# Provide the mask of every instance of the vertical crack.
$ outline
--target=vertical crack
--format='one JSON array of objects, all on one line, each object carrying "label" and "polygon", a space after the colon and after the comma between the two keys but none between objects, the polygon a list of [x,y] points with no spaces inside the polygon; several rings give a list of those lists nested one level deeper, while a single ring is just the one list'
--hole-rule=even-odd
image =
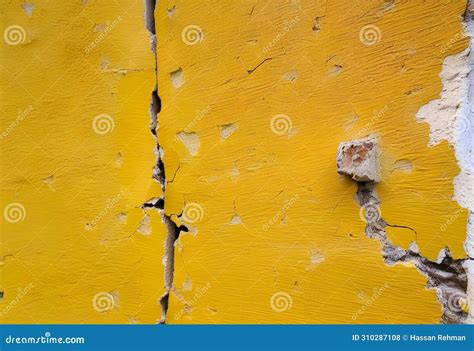
[{"label": "vertical crack", "polygon": [[[159,141],[158,134],[159,123],[158,122],[158,116],[161,110],[161,101],[158,91],[158,83],[156,78],[155,86],[151,93],[149,108],[150,123],[149,127],[155,141],[155,148],[154,150],[156,157],[152,175],[153,179],[161,185],[162,194],[160,198],[153,198],[145,202],[142,207],[153,208],[159,212],[162,221],[166,229],[166,236],[164,242],[164,250],[162,262],[164,269],[164,291],[159,300],[161,311],[160,323],[165,324],[169,303],[169,295],[172,288],[174,272],[175,243],[179,236],[181,230],[186,231],[182,226],[178,227],[172,220],[170,216],[166,214],[165,210],[166,192],[166,184],[167,184],[163,159],[164,151]],[[149,32],[151,49],[155,58],[155,77],[157,77],[158,70],[156,52],[156,40],[155,17],[156,0],[145,0],[145,26]]]}]

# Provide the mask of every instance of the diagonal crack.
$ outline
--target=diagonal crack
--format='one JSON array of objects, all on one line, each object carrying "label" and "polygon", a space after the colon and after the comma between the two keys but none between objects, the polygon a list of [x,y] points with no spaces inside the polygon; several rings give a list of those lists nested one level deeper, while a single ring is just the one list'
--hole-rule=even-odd
[{"label": "diagonal crack", "polygon": [[393,244],[387,236],[385,229],[389,224],[383,219],[379,208],[380,202],[375,191],[375,184],[372,182],[359,182],[356,196],[366,221],[365,234],[370,238],[378,240],[382,247],[382,256],[386,264],[390,265],[394,265],[398,263],[413,263],[419,272],[427,278],[427,288],[436,290],[438,300],[441,304],[443,311],[441,318],[441,323],[451,324],[468,323],[468,302],[467,289],[468,285],[466,272],[463,264],[467,259],[453,259],[448,247],[445,248],[441,251],[437,261],[432,261],[421,255],[420,254],[415,240],[407,250]]}]

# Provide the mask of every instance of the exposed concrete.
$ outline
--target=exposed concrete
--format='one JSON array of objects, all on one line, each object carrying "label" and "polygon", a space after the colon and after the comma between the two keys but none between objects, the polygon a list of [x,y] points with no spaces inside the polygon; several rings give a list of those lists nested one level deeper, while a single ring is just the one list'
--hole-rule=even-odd
[{"label": "exposed concrete", "polygon": [[[389,242],[385,233],[385,228],[390,225],[382,219],[377,205],[379,201],[371,188],[371,200],[363,204],[362,199],[360,199],[361,206],[363,207],[368,228],[375,228],[374,231],[370,230],[366,231],[368,235],[378,239],[383,244],[384,256],[388,264],[394,264],[400,262],[408,262],[416,264],[418,269],[422,272],[427,275],[429,282],[429,287],[436,287],[439,291],[439,298],[447,312],[443,313],[443,321],[448,323],[455,322],[464,322],[465,316],[465,311],[461,309],[463,313],[452,315],[448,307],[452,300],[459,301],[455,303],[455,307],[463,305],[463,298],[459,299],[455,298],[458,292],[465,294],[466,286],[465,274],[462,270],[462,261],[455,261],[450,257],[449,250],[443,250],[439,262],[430,261],[420,255],[417,249],[416,240],[407,251],[393,245]],[[378,170],[370,165],[377,165],[377,150],[366,146],[362,143],[360,150],[350,147],[351,153],[345,170],[340,172],[349,175],[355,180],[359,182],[360,189],[369,185],[368,181],[380,181],[379,177]],[[184,143],[190,155],[196,154],[198,148],[188,148],[189,144],[196,146],[196,138],[189,138],[193,131],[185,129],[185,133],[179,129],[174,135]],[[259,65],[249,64],[249,67],[256,67],[246,72],[253,74],[253,78],[269,65],[269,63],[263,64],[267,61],[260,61]],[[157,147],[157,165],[158,173],[164,178],[162,159],[163,150]],[[175,78],[171,77],[171,89],[173,92],[181,86],[183,82],[180,72]],[[401,170],[411,170],[411,161],[401,162],[399,166]],[[173,246],[175,240],[173,236],[168,236],[172,245],[166,246],[170,248],[169,252],[174,251]],[[364,166],[355,163],[362,163],[366,159],[369,164],[364,171]],[[449,283],[437,277],[444,277],[450,275]],[[169,76],[166,72],[165,78],[159,82],[169,82]],[[189,66],[182,64],[183,69],[190,73]],[[176,66],[174,65],[167,72],[176,72]],[[449,285],[451,281],[456,281],[456,286],[453,288]],[[186,77],[191,80],[192,74],[186,72]],[[220,137],[222,138],[230,136],[226,132]],[[230,172],[235,175],[234,169],[238,169],[236,165]],[[175,276],[178,282],[180,272],[178,272]],[[241,167],[242,173],[246,172],[244,167]],[[174,15],[169,10],[169,17]],[[203,140],[202,147],[206,146]],[[254,73],[258,67],[258,73]],[[420,290],[417,284],[416,289]],[[204,154],[205,150],[200,150]],[[226,216],[226,221],[230,218]],[[436,282],[437,278],[441,282]],[[319,261],[316,257],[315,262]],[[205,261],[206,257],[201,259]],[[333,160],[332,154],[330,159]],[[242,218],[247,219],[244,215]],[[217,125],[225,125],[220,123]],[[370,183],[372,187],[374,183]]]},{"label": "exposed concrete", "polygon": [[358,183],[357,199],[365,215],[366,224],[365,233],[369,238],[378,240],[381,244],[382,256],[386,264],[391,265],[402,263],[409,263],[414,264],[418,271],[427,278],[427,288],[436,290],[438,300],[442,306],[443,312],[440,321],[447,324],[460,323],[469,323],[469,303],[467,294],[468,290],[468,284],[465,266],[468,264],[472,266],[468,259],[464,259],[454,260],[451,256],[449,248],[441,250],[437,260],[432,261],[420,255],[415,239],[407,250],[393,244],[387,235],[385,228],[393,226],[386,222],[382,217],[379,209],[380,201],[377,196],[374,182]]},{"label": "exposed concrete", "polygon": [[369,138],[340,143],[337,153],[337,170],[339,174],[347,175],[356,181],[361,182],[373,181],[376,182],[380,181],[380,173],[378,165],[378,151],[376,139],[373,137],[367,137]]},{"label": "exposed concrete", "polygon": [[427,277],[427,288],[432,288],[436,290],[438,301],[442,304],[443,312],[441,323],[469,323],[469,304],[468,291],[472,290],[472,285],[468,290],[468,283],[467,272],[472,268],[472,264],[467,263],[469,259],[453,260],[448,247],[440,251],[437,261],[432,261],[420,255],[416,239],[416,231],[410,227],[402,226],[415,232],[415,241],[412,242],[407,250],[393,244],[386,234],[385,227],[403,227],[396,225],[392,225],[383,219],[379,208],[380,202],[375,190],[375,183],[379,180],[379,163],[376,139],[370,137],[365,139],[340,143],[337,153],[337,169],[338,173],[349,176],[358,183],[357,199],[361,208],[361,217],[366,223],[365,233],[368,237],[379,241],[382,249],[382,256],[386,264],[393,265],[400,263],[413,263],[418,271]]}]

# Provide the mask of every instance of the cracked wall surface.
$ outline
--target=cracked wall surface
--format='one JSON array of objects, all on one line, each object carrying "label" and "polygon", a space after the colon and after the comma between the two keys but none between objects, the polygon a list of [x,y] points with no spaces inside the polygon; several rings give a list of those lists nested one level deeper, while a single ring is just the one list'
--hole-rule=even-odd
[{"label": "cracked wall surface", "polygon": [[[132,1],[28,1],[30,13],[24,10],[25,1],[2,1],[0,8],[2,38],[0,51],[2,128],[1,147],[1,170],[2,204],[0,260],[0,286],[3,297],[0,302],[0,321],[7,323],[153,323],[159,320],[161,311],[158,301],[162,292],[163,274],[162,258],[164,229],[156,212],[140,208],[145,199],[160,192],[160,187],[151,177],[154,160],[153,150],[154,142],[148,131],[148,101],[154,84],[154,62],[144,21],[143,3]],[[10,44],[3,37],[11,25],[18,26],[16,39],[10,28]],[[14,212],[7,213],[5,208],[16,209],[21,217],[14,217]]]},{"label": "cracked wall surface", "polygon": [[[387,265],[377,242],[367,238],[365,220],[355,196],[357,185],[335,172],[335,155],[339,142],[375,135],[380,146],[381,182],[377,186],[381,217],[392,225],[384,227],[388,240],[402,250],[417,247],[420,255],[434,263],[447,247],[454,260],[465,260],[467,211],[454,200],[453,180],[460,170],[453,149],[445,140],[430,145],[430,128],[416,119],[421,107],[438,98],[443,84],[439,74],[447,57],[462,52],[468,45],[463,22],[466,2],[379,1],[358,3],[355,7],[350,2],[300,1],[267,3],[255,1],[190,3],[167,1],[158,3],[155,15],[157,42],[158,84],[162,103],[158,132],[164,152],[165,170],[176,175],[168,186],[165,210],[177,224],[189,225],[191,231],[181,234],[175,245],[174,279],[166,323],[414,323],[467,322],[466,312],[462,309],[461,318],[446,319],[436,290],[416,268],[415,262]],[[452,303],[455,309],[466,308],[464,295]],[[232,134],[222,139],[222,126],[234,125]],[[464,273],[459,271],[463,292],[467,289]],[[198,216],[186,218],[188,207],[198,212]],[[443,118],[440,112],[430,118]]]},{"label": "cracked wall surface", "polygon": [[[82,0],[60,3],[14,0],[0,4],[3,39],[0,52],[1,92],[2,209],[0,256],[0,321],[10,323],[471,323],[474,286],[472,252],[473,126],[471,100],[470,12],[465,1],[248,1],[100,1]],[[336,155],[340,143],[372,136],[377,143],[377,185],[362,176],[354,180],[337,172]]]}]

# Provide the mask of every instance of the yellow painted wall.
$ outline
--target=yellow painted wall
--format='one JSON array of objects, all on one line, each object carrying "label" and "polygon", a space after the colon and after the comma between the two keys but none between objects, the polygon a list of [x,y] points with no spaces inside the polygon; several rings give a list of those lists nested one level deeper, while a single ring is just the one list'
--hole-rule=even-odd
[{"label": "yellow painted wall", "polygon": [[[160,309],[156,302],[162,293],[163,273],[161,262],[164,231],[156,213],[152,213],[151,227],[137,231],[144,216],[140,206],[151,194],[159,193],[159,187],[150,177],[155,157],[153,153],[154,142],[148,130],[148,100],[154,84],[154,64],[147,33],[143,23],[143,3],[134,1],[35,1],[31,17],[22,9],[23,1],[1,2],[2,33],[8,26],[19,25],[24,31],[24,40],[13,46],[1,41],[1,120],[3,133],[13,122],[16,126],[1,138],[1,210],[12,203],[20,203],[24,219],[12,224],[13,212],[1,219],[1,275],[0,286],[4,294],[0,303],[1,321],[7,323],[154,323],[159,317]],[[31,107],[23,118],[18,116]]]},{"label": "yellow painted wall", "polygon": [[[429,149],[429,125],[416,123],[415,115],[421,106],[439,96],[441,85],[439,74],[444,58],[466,48],[466,40],[455,41],[446,51],[441,49],[461,30],[465,1],[399,1],[395,2],[371,1],[159,1],[156,10],[158,85],[163,106],[158,129],[168,181],[165,212],[192,230],[181,235],[176,245],[175,276],[166,323],[437,323],[442,313],[434,291],[425,288],[426,280],[412,265],[385,266],[378,242],[366,237],[355,196],[356,186],[336,173],[335,154],[339,142],[373,133],[378,135],[382,152],[383,182],[377,186],[383,217],[390,223],[415,227],[421,253],[433,260],[446,245],[457,259],[464,257],[465,212],[443,231],[439,228],[460,208],[452,199],[454,177],[458,172],[454,155],[446,142]],[[23,28],[24,41],[1,44],[1,199],[2,211],[13,203],[19,209],[20,219],[4,214],[1,223],[0,316],[2,323],[153,323],[160,318],[159,298],[163,292],[163,244],[166,232],[156,211],[147,210],[149,219],[139,206],[149,198],[161,195],[160,185],[151,179],[155,145],[148,128],[148,104],[155,81],[153,56],[143,18],[143,3],[126,0],[107,2],[90,0],[57,2],[35,1],[31,17],[20,0],[0,4],[2,31],[13,25]],[[405,248],[415,239],[410,230],[387,228],[391,241]],[[283,126],[271,122],[276,115],[283,118]],[[103,123],[93,123],[97,115]]]},{"label": "yellow painted wall", "polygon": [[[158,48],[158,82],[163,109],[160,115],[159,139],[166,152],[164,160],[168,174],[181,167],[167,191],[167,213],[180,213],[185,206],[199,208],[201,221],[187,221],[196,233],[182,235],[177,246],[176,271],[168,319],[172,323],[437,323],[442,312],[434,291],[425,289],[426,279],[413,267],[398,265],[390,268],[383,263],[378,242],[366,238],[355,197],[356,185],[336,174],[335,153],[340,142],[372,133],[378,135],[382,152],[383,182],[377,187],[383,216],[389,223],[414,227],[418,234],[417,242],[423,255],[435,260],[441,248],[448,245],[456,258],[464,257],[465,212],[443,232],[439,229],[459,207],[451,198],[453,191],[452,179],[458,172],[454,155],[446,142],[429,149],[429,126],[416,123],[415,114],[422,105],[438,96],[441,88],[439,73],[445,56],[461,51],[467,43],[459,40],[443,54],[440,49],[462,29],[461,16],[465,9],[464,1],[397,1],[393,7],[383,1],[210,1],[206,2],[160,1],[156,13]],[[394,243],[406,249],[415,238],[410,230],[388,228],[388,234]],[[179,137],[183,131],[200,143],[198,151],[193,157]],[[225,141],[221,137],[221,127],[233,123],[236,130]],[[361,40],[360,34],[367,25],[375,26],[374,36]],[[272,117],[283,113],[285,126],[272,125]],[[238,215],[243,223],[231,224],[233,215]],[[176,72],[181,69],[181,85],[176,83]]]}]

